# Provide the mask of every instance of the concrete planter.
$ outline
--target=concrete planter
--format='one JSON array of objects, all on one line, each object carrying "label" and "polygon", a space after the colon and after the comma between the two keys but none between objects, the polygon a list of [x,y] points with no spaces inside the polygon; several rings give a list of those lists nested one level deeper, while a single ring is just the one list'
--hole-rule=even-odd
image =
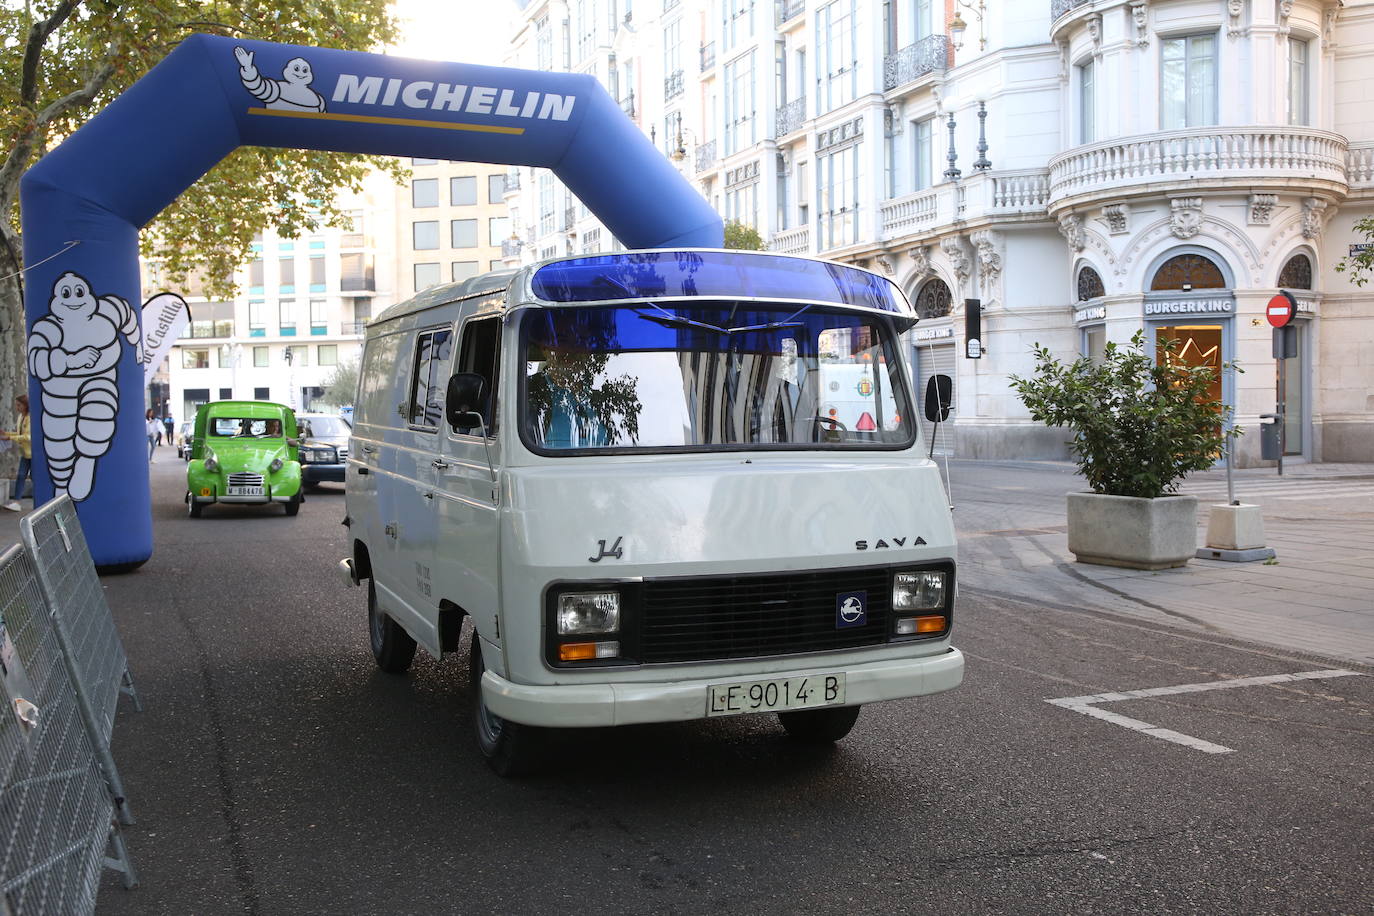
[{"label": "concrete planter", "polygon": [[1168,496],[1151,499],[1090,493],[1069,493],[1067,497],[1068,547],[1079,562],[1139,569],[1153,570],[1184,566],[1195,555],[1197,547],[1197,499],[1192,496]]}]

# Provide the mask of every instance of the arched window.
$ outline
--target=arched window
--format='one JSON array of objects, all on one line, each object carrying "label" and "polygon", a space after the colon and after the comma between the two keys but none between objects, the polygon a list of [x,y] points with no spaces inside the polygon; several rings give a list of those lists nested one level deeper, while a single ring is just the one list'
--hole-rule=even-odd
[{"label": "arched window", "polygon": [[1168,290],[1183,290],[1227,288],[1227,283],[1221,271],[1213,261],[1199,254],[1189,253],[1174,256],[1161,265],[1155,274],[1151,286],[1151,291]]},{"label": "arched window", "polygon": [[1312,264],[1307,255],[1300,253],[1292,256],[1285,264],[1278,278],[1278,287],[1286,289],[1312,289]]},{"label": "arched window", "polygon": [[918,317],[922,319],[938,318],[950,315],[952,308],[952,297],[949,289],[942,279],[932,278],[922,286],[915,300],[915,308]]},{"label": "arched window", "polygon": [[1096,270],[1089,266],[1083,266],[1078,273],[1077,286],[1077,296],[1079,301],[1089,300],[1105,296],[1105,289],[1100,276]]}]

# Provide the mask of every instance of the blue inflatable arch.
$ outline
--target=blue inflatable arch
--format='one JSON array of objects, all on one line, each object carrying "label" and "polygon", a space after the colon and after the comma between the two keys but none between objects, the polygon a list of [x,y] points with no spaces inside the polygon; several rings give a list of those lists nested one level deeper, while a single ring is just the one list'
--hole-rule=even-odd
[{"label": "blue inflatable arch", "polygon": [[198,35],[187,39],[148,74],[28,171],[21,182],[26,292],[35,500],[42,502],[63,491],[74,499],[96,564],[104,570],[136,567],[152,555],[152,532],[139,344],[138,230],[225,156],[242,144],[549,167],[628,248],[722,245],[722,220],[626,117],[592,76],[430,62],[363,53]]}]

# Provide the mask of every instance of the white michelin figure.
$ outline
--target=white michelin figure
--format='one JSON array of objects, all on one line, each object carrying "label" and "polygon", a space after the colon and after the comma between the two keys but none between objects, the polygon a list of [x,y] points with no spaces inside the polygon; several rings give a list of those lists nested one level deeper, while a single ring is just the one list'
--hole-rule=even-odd
[{"label": "white michelin figure", "polygon": [[138,312],[117,296],[95,297],[88,281],[76,273],[66,272],[54,283],[48,314],[36,320],[28,339],[28,370],[42,387],[42,432],[48,471],[57,493],[67,493],[75,502],[85,500],[93,489],[96,460],[107,452],[114,437],[118,412],[117,371],[122,349],[121,334],[141,359],[141,335]]},{"label": "white michelin figure", "polygon": [[313,79],[313,71],[308,61],[297,56],[286,63],[281,80],[263,78],[253,63],[254,53],[236,46],[234,52],[239,64],[240,79],[247,91],[262,102],[268,109],[322,112],[326,110],[324,97],[309,87]]}]

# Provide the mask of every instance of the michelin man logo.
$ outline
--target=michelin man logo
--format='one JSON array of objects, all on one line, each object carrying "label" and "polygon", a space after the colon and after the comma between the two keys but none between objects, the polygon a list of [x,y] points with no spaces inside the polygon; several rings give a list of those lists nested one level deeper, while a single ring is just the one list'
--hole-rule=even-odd
[{"label": "michelin man logo", "polygon": [[78,503],[90,496],[94,483],[96,460],[107,452],[115,434],[119,395],[117,379],[123,336],[141,360],[141,335],[137,311],[119,296],[95,296],[89,282],[78,274],[67,271],[55,282],[49,304],[49,314],[37,319],[28,338],[28,370],[42,387],[42,432],[48,470],[57,494],[66,493]]},{"label": "michelin man logo", "polygon": [[246,90],[265,105],[267,109],[325,112],[326,106],[324,98],[309,87],[314,78],[311,66],[304,58],[296,57],[287,62],[280,80],[263,78],[254,64],[254,53],[235,46],[234,53],[239,65],[239,76]]}]

